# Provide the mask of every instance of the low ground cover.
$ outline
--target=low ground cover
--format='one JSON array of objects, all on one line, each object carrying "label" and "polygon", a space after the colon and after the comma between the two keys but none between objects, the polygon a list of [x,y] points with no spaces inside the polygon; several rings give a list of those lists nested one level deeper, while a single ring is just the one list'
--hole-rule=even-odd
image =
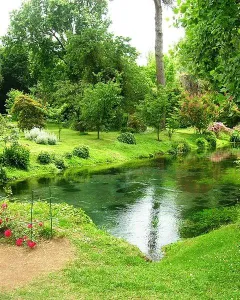
[{"label": "low ground cover", "polygon": [[[82,211],[74,209],[69,205],[57,204],[54,209],[58,212],[56,216],[58,230],[74,245],[76,254],[72,262],[60,271],[39,277],[29,284],[21,288],[0,293],[1,299],[105,299],[238,299],[240,282],[239,272],[240,268],[240,257],[239,253],[240,241],[240,228],[239,220],[234,224],[222,227],[207,234],[173,244],[167,247],[165,257],[162,261],[155,263],[145,259],[138,249],[122,240],[113,237],[95,227]],[[20,212],[23,216],[29,208],[28,204],[15,203],[8,206],[15,212]],[[38,203],[35,208],[36,215],[41,215],[44,220],[42,213],[47,212],[47,206],[43,203]]]}]

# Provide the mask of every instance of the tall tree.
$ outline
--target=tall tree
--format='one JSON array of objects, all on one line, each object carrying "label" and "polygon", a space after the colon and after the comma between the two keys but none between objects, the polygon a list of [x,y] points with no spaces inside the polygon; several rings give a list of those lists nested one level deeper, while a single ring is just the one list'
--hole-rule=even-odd
[{"label": "tall tree", "polygon": [[174,0],[154,0],[155,8],[155,49],[156,67],[157,83],[158,85],[162,85],[164,86],[166,82],[165,77],[164,69],[163,52],[163,4],[167,5],[171,5],[173,1]]}]

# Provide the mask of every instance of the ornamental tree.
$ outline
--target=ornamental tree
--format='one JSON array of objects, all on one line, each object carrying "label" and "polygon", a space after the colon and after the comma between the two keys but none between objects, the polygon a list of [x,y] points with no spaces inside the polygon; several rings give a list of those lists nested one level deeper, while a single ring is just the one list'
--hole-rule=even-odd
[{"label": "ornamental tree", "polygon": [[17,97],[15,102],[12,108],[12,113],[16,114],[17,116],[18,121],[18,125],[21,130],[30,130],[34,127],[38,127],[40,128],[44,127],[45,123],[45,120],[46,112],[44,108],[40,103],[33,99],[29,96],[25,95],[21,95]]},{"label": "ornamental tree", "polygon": [[180,113],[182,120],[185,124],[186,125],[194,126],[199,133],[203,133],[207,128],[211,122],[216,120],[218,116],[219,110],[218,106],[213,103],[212,95],[208,93],[201,95],[192,95],[186,94],[185,98],[182,102],[182,105],[180,109]]}]

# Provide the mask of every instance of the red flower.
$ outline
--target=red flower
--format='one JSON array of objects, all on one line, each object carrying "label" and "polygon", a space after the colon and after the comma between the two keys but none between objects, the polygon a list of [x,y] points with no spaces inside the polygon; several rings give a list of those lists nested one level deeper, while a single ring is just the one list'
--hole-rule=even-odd
[{"label": "red flower", "polygon": [[4,233],[5,237],[8,237],[6,238],[11,237],[12,233],[13,232],[9,229],[7,229]]},{"label": "red flower", "polygon": [[34,248],[36,246],[36,242],[29,240],[28,239],[27,244],[30,248]]},{"label": "red flower", "polygon": [[16,241],[16,245],[18,246],[22,246],[24,240],[22,239],[24,238],[18,238]]},{"label": "red flower", "polygon": [[6,222],[10,221],[9,220],[9,218],[6,218]]},{"label": "red flower", "polygon": [[43,222],[39,222],[38,226],[39,225],[41,228],[43,226]]},{"label": "red flower", "polygon": [[8,203],[4,203],[1,205],[2,209],[6,209],[8,205],[6,204]]},{"label": "red flower", "polygon": [[0,221],[0,226],[2,224],[3,220],[1,218]]},{"label": "red flower", "polygon": [[34,226],[31,224],[32,223],[28,224],[28,226],[26,227],[31,228]]}]

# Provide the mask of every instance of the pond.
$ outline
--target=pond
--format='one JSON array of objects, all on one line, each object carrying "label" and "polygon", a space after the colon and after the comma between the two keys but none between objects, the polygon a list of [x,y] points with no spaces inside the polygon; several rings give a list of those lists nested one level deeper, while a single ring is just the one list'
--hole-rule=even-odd
[{"label": "pond", "polygon": [[13,195],[22,200],[29,200],[31,196],[31,191],[34,191],[35,198],[43,199],[49,197],[49,185],[55,202],[66,202],[84,210],[100,228],[104,228],[115,236],[120,237],[139,247],[141,251],[154,260],[160,259],[163,254],[162,247],[180,239],[179,228],[182,221],[194,212],[207,208],[235,205],[239,201],[240,181],[240,170],[236,162],[236,158],[239,152],[232,150],[225,150],[202,156],[194,154],[184,158],[182,157],[174,159],[165,158],[149,161],[145,164],[138,167],[130,168],[126,167],[113,169],[103,173],[95,174],[86,173],[78,175],[71,179],[60,176],[53,178],[47,178],[31,179],[12,185]]}]

